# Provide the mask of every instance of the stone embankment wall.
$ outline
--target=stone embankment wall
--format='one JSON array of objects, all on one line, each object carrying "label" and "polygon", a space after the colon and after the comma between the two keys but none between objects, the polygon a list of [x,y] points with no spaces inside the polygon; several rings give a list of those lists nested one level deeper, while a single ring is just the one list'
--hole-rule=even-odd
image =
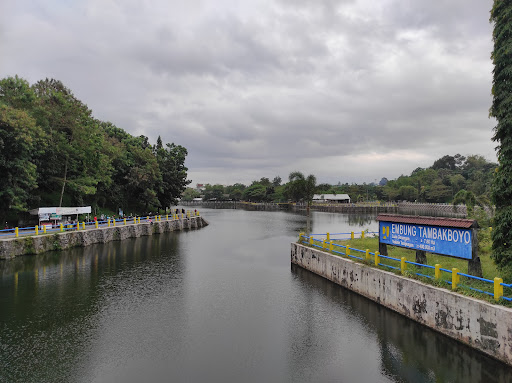
[{"label": "stone embankment wall", "polygon": [[512,309],[482,301],[410,279],[360,263],[292,242],[291,249],[291,262],[368,298],[405,316],[508,364],[512,366]]},{"label": "stone embankment wall", "polygon": [[168,221],[115,226],[84,230],[74,231],[37,236],[15,238],[7,239],[0,241],[0,259],[10,259],[22,255],[37,254],[49,251],[61,250],[76,247],[82,247],[97,243],[103,243],[130,238],[134,238],[167,232],[198,228],[208,225],[208,222],[201,217],[192,217],[192,218]]}]

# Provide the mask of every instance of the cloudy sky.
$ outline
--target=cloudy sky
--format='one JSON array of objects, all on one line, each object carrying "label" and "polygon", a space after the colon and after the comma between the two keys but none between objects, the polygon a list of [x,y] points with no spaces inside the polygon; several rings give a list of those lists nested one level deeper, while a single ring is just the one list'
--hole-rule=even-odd
[{"label": "cloudy sky", "polygon": [[60,80],[91,108],[95,117],[113,123],[134,135],[146,135],[154,143],[159,134],[164,141],[183,145],[188,149],[187,166],[193,183],[248,183],[258,178],[280,176],[285,180],[290,172],[296,170],[316,175],[319,182],[372,182],[383,177],[393,179],[418,167],[428,167],[438,158],[447,154],[478,154],[496,162],[492,132],[495,121],[487,117],[491,101],[492,69],[492,25],[488,22],[493,0],[201,0],[0,0],[0,78],[17,75],[33,83],[46,77]]}]

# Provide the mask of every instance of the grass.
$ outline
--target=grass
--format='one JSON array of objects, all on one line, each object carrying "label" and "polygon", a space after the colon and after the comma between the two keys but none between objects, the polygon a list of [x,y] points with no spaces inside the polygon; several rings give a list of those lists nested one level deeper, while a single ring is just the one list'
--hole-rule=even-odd
[{"label": "grass", "polygon": [[[486,230],[481,230],[478,235],[479,243],[479,255],[481,262],[483,278],[493,281],[495,277],[500,277],[499,271],[491,258],[491,245],[490,232]],[[452,273],[442,272],[440,280],[434,280],[435,270],[431,268],[407,264],[404,276],[451,290]],[[494,284],[466,277],[460,276],[459,286],[456,291],[463,294],[495,303],[494,297],[484,293],[473,290],[475,289],[481,290],[494,294]],[[346,245],[352,249],[364,250],[369,249],[372,254],[378,251],[379,243],[378,237],[367,237],[343,240],[333,240],[334,250],[344,254],[334,253],[336,255],[348,258],[346,254]],[[456,267],[461,273],[468,274],[468,261],[456,258],[427,253],[427,265],[434,267],[437,263],[444,269],[451,270]],[[409,262],[416,262],[416,251],[388,245],[388,256],[399,260],[403,257]],[[381,258],[378,268],[400,274],[400,261]],[[350,259],[368,264],[374,267],[374,255],[370,255],[370,262],[366,261],[364,253],[351,250],[350,255],[362,258],[364,260]],[[512,298],[512,289],[504,286],[504,296]],[[512,308],[512,303],[502,299],[498,303]],[[430,277],[424,277],[417,274],[419,273]],[[395,267],[396,270],[383,265]],[[509,284],[510,281],[503,281]]]}]

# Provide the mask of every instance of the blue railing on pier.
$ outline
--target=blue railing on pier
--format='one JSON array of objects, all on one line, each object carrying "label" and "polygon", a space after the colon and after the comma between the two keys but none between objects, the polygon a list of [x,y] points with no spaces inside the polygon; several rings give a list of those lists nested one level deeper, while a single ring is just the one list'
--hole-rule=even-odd
[{"label": "blue railing on pier", "polygon": [[0,238],[4,237],[21,236],[40,235],[70,231],[84,230],[94,228],[107,227],[124,226],[124,225],[176,220],[193,217],[194,216],[199,216],[199,210],[192,211],[188,210],[184,213],[147,216],[142,217],[114,218],[98,221],[66,223],[55,225],[44,225],[25,227],[19,227],[4,229],[0,230]]},{"label": "blue railing on pier", "polygon": [[[400,259],[388,256],[382,255],[377,251],[372,253],[369,249],[362,250],[338,243],[334,243],[333,240],[342,241],[354,239],[356,235],[353,231],[349,233],[336,233],[314,234],[306,235],[302,232],[299,236],[299,242],[338,255],[369,263],[373,262],[375,266],[387,268],[405,274],[407,269],[407,265],[412,265],[417,267],[421,270],[434,270],[434,275],[428,275],[426,271],[414,272],[409,270],[408,272],[418,276],[428,278],[435,281],[445,283],[455,290],[459,287],[464,288],[493,297],[497,302],[501,299],[509,302],[512,301],[512,297],[504,296],[504,288],[512,288],[512,284],[507,284],[503,282],[502,278],[496,277],[492,280],[478,277],[463,273],[456,268],[448,269],[442,268],[439,263],[434,266],[408,261],[404,256]],[[484,282],[484,286],[488,286],[492,292],[481,289],[460,283],[460,277],[475,281]],[[380,262],[383,259],[396,262],[401,266],[396,266]],[[369,234],[378,235],[378,232],[361,232],[360,238]],[[443,273],[452,275],[450,279],[443,279]]]}]

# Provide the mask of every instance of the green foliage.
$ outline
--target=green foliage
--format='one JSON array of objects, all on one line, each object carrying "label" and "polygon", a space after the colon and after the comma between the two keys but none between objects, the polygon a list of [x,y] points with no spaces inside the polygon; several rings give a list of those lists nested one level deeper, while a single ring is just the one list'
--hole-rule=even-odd
[{"label": "green foliage", "polygon": [[289,174],[289,182],[285,190],[285,194],[293,201],[302,201],[307,202],[308,206],[310,205],[312,200],[315,193],[316,185],[316,178],[314,175],[310,175],[306,178],[301,172],[296,171]]},{"label": "green foliage", "polygon": [[512,13],[512,2],[494,0],[490,20],[494,25],[493,35],[494,47],[491,57],[494,63],[492,92],[493,98],[492,105],[490,109],[490,116],[495,117],[497,121],[494,131],[493,140],[498,143],[497,152],[499,165],[496,170],[493,185],[492,198],[496,208],[496,212],[492,234],[493,244],[493,257],[497,265],[509,275],[512,275],[512,206],[510,206],[512,199],[512,99],[512,57],[512,23],[510,22]]},{"label": "green foliage", "polygon": [[25,211],[44,202],[55,204],[90,204],[99,209],[116,211],[122,207],[124,211],[143,212],[174,204],[190,181],[187,180],[187,169],[184,165],[187,152],[184,147],[171,143],[164,146],[160,137],[153,148],[146,136],[135,137],[110,123],[97,120],[92,117],[92,111],[58,80],[52,79],[41,80],[31,86],[24,80],[16,76],[0,80],[0,187],[0,214],[9,214],[13,211]]}]

